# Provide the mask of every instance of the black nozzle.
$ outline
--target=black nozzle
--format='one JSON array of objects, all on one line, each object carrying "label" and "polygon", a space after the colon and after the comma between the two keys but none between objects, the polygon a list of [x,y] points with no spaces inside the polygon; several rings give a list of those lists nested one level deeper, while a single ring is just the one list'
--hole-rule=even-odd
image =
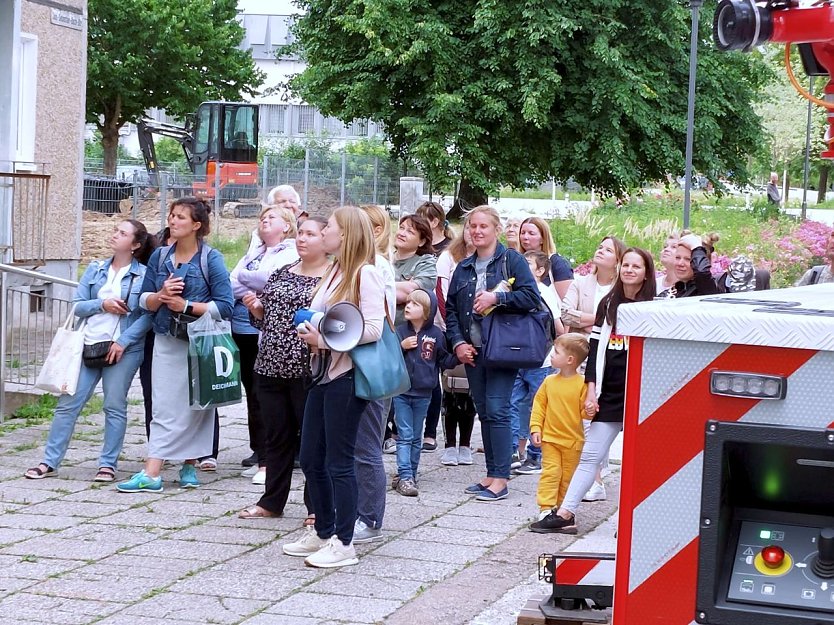
[{"label": "black nozzle", "polygon": [[713,27],[713,38],[718,49],[723,51],[734,50],[742,50],[746,51],[769,40],[772,34],[772,7],[758,5],[752,0],[721,0],[716,10]]}]

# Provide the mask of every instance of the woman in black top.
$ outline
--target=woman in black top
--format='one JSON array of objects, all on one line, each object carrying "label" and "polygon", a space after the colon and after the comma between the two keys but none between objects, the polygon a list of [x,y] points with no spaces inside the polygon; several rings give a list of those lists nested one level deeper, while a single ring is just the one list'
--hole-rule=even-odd
[{"label": "woman in black top", "polygon": [[575,514],[583,497],[593,483],[599,463],[604,457],[623,426],[627,356],[629,337],[618,334],[616,326],[617,310],[620,304],[638,301],[649,301],[654,298],[656,288],[654,264],[650,253],[640,248],[628,248],[623,255],[619,275],[611,290],[600,302],[594,327],[590,336],[590,350],[584,377],[588,385],[585,413],[592,422],[587,430],[581,457],[564,499],[558,508],[530,526],[533,531],[541,533],[555,532],[577,534]]},{"label": "woman in black top", "polygon": [[[296,249],[301,260],[273,272],[259,296],[251,293],[244,296],[242,301],[249,310],[251,323],[262,333],[254,368],[255,388],[262,410],[265,432],[265,457],[266,473],[265,492],[257,503],[242,510],[238,517],[248,519],[282,516],[289,494],[294,461],[307,395],[305,380],[308,352],[293,323],[294,316],[298,309],[310,306],[313,291],[330,264],[323,246],[322,231],[326,221],[319,217],[309,217],[297,228]],[[312,508],[307,498],[305,489],[305,502],[309,513]]]},{"label": "woman in black top", "polygon": [[696,234],[688,233],[681,237],[678,242],[675,253],[675,271],[677,279],[674,289],[676,298],[714,294],[719,293],[719,289],[711,273],[711,255],[714,249],[714,244],[720,239],[717,234],[711,233],[702,237]]}]

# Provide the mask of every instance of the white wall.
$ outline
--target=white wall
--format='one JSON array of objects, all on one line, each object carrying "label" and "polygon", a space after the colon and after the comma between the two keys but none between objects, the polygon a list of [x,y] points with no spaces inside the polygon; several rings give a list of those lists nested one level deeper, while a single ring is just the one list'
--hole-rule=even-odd
[{"label": "white wall", "polygon": [[284,15],[303,13],[291,0],[239,0],[238,5],[238,12],[246,14]]}]

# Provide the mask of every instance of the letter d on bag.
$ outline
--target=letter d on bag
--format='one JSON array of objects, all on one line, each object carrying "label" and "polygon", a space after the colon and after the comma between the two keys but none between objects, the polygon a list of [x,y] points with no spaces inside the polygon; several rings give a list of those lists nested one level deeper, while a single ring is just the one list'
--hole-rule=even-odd
[{"label": "letter d on bag", "polygon": [[233,370],[234,361],[232,352],[228,348],[221,346],[214,346],[215,370],[217,376],[226,378],[230,376]]}]

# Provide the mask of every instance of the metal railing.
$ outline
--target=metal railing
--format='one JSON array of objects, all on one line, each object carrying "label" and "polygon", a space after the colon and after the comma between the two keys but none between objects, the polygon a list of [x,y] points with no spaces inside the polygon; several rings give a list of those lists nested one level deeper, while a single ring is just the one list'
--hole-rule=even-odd
[{"label": "metal railing", "polygon": [[6,404],[6,383],[15,384],[24,387],[33,387],[57,329],[72,311],[72,299],[57,297],[53,291],[55,285],[74,288],[78,286],[77,282],[5,264],[0,264],[0,355],[0,422],[4,420]]}]

